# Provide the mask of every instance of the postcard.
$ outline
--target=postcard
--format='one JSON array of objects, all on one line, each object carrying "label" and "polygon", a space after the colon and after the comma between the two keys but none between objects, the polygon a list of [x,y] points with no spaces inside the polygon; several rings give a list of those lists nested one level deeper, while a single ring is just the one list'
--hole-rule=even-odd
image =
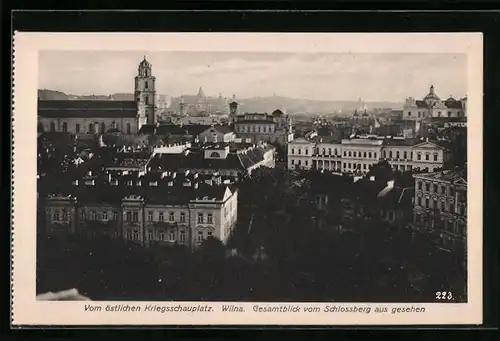
[{"label": "postcard", "polygon": [[74,33],[15,32],[13,63],[13,127],[12,324],[17,326],[170,325],[452,325],[482,324],[482,116],[483,42],[481,33]]}]

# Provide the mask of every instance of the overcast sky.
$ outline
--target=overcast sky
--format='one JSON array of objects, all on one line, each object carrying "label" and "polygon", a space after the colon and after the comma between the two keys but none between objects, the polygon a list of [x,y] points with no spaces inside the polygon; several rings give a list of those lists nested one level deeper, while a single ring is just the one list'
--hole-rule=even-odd
[{"label": "overcast sky", "polygon": [[174,96],[185,94],[196,94],[201,85],[206,95],[231,97],[233,93],[239,98],[277,95],[308,99],[327,100],[356,100],[360,97],[367,101],[402,101],[409,96],[420,98],[426,95],[431,84],[435,86],[436,92],[442,97],[462,97],[466,95],[467,83],[466,74],[467,62],[465,54],[374,54],[262,53],[234,52],[138,52],[122,51],[118,52],[82,51],[43,51],[39,57],[39,88],[55,90],[77,95],[88,94],[132,93],[138,64],[145,55],[152,64],[158,93]]}]

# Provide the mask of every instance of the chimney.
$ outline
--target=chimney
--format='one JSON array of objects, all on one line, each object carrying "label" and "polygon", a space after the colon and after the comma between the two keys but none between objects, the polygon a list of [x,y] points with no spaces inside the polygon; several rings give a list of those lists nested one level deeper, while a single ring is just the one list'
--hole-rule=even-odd
[{"label": "chimney", "polygon": [[369,179],[371,181],[375,181],[375,176],[370,176]]}]

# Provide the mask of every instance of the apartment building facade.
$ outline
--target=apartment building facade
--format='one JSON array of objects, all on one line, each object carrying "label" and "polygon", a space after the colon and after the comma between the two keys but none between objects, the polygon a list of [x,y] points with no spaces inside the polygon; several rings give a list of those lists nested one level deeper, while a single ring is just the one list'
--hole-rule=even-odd
[{"label": "apartment building facade", "polygon": [[414,174],[416,188],[414,204],[414,213],[413,226],[416,230],[429,232],[434,235],[439,246],[447,249],[462,245],[464,247],[467,235],[467,173],[465,169],[454,169],[444,171],[421,174]]},{"label": "apartment building facade", "polygon": [[372,166],[382,160],[387,160],[395,170],[403,171],[422,170],[432,171],[442,168],[451,156],[449,150],[437,143],[412,139],[376,137],[370,138],[353,138],[334,141],[328,137],[324,138],[315,137],[311,139],[299,138],[289,143],[288,154],[288,169],[316,169],[337,172],[366,174]]}]

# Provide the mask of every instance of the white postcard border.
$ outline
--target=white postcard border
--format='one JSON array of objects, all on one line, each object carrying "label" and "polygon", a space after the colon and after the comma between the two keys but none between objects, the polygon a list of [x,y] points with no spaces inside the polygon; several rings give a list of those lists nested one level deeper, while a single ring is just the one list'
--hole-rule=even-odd
[{"label": "white postcard border", "polygon": [[[482,324],[482,197],[482,149],[482,123],[483,41],[481,33],[111,33],[68,33],[16,32],[14,37],[13,180],[13,189],[12,260],[12,324],[17,325],[226,325],[399,325]],[[38,64],[38,52],[42,50],[93,50],[104,51],[123,50],[148,52],[152,45],[155,51],[226,51],[363,53],[465,53],[468,57],[468,183],[468,275],[468,303],[458,304],[428,303],[424,304],[328,303],[239,303],[245,309],[245,313],[229,313],[221,311],[222,302],[94,302],[84,301],[64,302],[36,301],[36,222],[36,160]],[[317,306],[322,312],[292,312],[269,313],[253,311],[255,306],[265,307],[280,306],[296,307]],[[348,307],[371,307],[372,313],[326,313],[325,307],[334,305]],[[162,307],[179,307],[207,305],[213,308],[213,312],[161,312]],[[107,305],[140,306],[142,311],[106,311]],[[408,312],[390,313],[394,307],[412,307],[425,308],[425,312]],[[85,311],[85,306],[90,304],[101,307],[101,311]],[[161,311],[143,311],[146,305],[157,305]],[[375,307],[388,307],[388,313],[374,313]]]}]

